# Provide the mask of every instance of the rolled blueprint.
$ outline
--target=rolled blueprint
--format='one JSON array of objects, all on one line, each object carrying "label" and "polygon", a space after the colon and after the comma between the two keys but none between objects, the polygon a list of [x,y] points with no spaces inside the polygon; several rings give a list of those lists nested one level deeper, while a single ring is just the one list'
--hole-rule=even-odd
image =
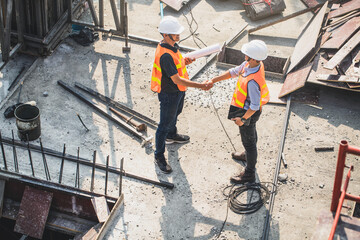
[{"label": "rolled blueprint", "polygon": [[192,58],[190,59],[195,58],[195,59],[209,55],[213,53],[219,52],[221,51],[221,47],[220,44],[216,44],[211,46],[209,46],[186,54],[185,53],[183,57]]}]

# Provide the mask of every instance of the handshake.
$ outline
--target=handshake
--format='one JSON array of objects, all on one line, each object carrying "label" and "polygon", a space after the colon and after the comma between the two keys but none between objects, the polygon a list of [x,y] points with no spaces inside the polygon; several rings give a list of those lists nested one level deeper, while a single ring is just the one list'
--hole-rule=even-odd
[{"label": "handshake", "polygon": [[208,80],[204,81],[200,84],[203,86],[199,87],[200,88],[205,91],[206,91],[212,88],[214,84],[212,80]]}]

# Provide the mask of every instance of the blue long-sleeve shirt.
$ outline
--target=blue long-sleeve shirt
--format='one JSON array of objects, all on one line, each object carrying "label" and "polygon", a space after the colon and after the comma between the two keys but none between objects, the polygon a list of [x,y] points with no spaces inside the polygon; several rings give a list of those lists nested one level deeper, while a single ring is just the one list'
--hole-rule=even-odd
[{"label": "blue long-sleeve shirt", "polygon": [[[261,97],[260,88],[258,84],[255,80],[251,80],[248,82],[247,89],[248,87],[247,92],[248,92],[247,97],[244,104],[244,109],[247,110],[250,108],[252,110],[259,110],[260,108],[260,101]],[[260,65],[256,66],[257,67],[251,68],[245,67],[246,61],[245,61],[240,65],[230,69],[229,71],[232,78],[237,77],[239,76],[242,71],[243,70],[244,70],[243,77],[245,77],[258,71],[260,67]]]}]

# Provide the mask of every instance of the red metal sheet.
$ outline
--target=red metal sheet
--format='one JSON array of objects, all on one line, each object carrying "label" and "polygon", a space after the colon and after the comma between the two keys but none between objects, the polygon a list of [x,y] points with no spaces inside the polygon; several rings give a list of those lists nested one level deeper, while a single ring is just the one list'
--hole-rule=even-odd
[{"label": "red metal sheet", "polygon": [[291,73],[287,75],[281,90],[279,94],[279,98],[283,97],[288,94],[291,93],[304,86],[306,82],[308,76],[312,67],[312,63],[310,63],[302,68]]},{"label": "red metal sheet", "polygon": [[52,193],[40,190],[26,186],[23,195],[20,206],[19,212],[17,216],[16,223],[13,231],[20,233],[39,239],[43,238],[42,237],[46,222],[48,216],[53,195]]},{"label": "red metal sheet", "polygon": [[353,0],[344,4],[339,8],[335,10],[330,12],[328,16],[329,19],[332,18],[341,16],[347,13],[355,10],[360,9],[360,1],[358,0]]},{"label": "red metal sheet", "polygon": [[360,28],[360,17],[356,17],[351,19],[342,26],[334,31],[332,33],[331,38],[324,43],[321,48],[332,49],[339,49],[345,42],[347,40],[351,37],[356,30]]}]

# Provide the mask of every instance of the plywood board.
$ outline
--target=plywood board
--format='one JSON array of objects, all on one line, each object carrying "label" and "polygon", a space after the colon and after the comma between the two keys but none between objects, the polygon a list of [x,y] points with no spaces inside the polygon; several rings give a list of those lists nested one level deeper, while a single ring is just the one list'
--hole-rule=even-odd
[{"label": "plywood board", "polygon": [[334,69],[337,65],[339,65],[344,58],[360,43],[360,31],[358,31],[335,55],[324,65],[324,68],[330,69]]},{"label": "plywood board", "polygon": [[312,67],[312,63],[310,63],[302,68],[291,73],[287,74],[286,78],[283,85],[278,97],[281,98],[299,89],[305,85],[308,76]]},{"label": "plywood board", "polygon": [[360,28],[360,17],[355,17],[350,20],[344,24],[344,25],[337,29],[332,32],[331,38],[324,43],[321,47],[321,48],[330,49],[338,49],[352,36],[354,32]]},{"label": "plywood board", "polygon": [[100,223],[106,221],[110,213],[110,211],[107,204],[106,198],[103,196],[101,197],[93,197],[91,200],[93,206],[97,216]]},{"label": "plywood board", "polygon": [[41,240],[45,226],[48,216],[53,195],[53,193],[48,192],[40,190],[26,186],[24,191],[16,221],[14,229],[15,232],[21,233]]},{"label": "plywood board", "polygon": [[280,82],[270,81],[266,81],[269,91],[270,98],[269,103],[276,104],[286,105],[286,99],[282,99],[277,96],[279,95],[282,85]]},{"label": "plywood board", "polygon": [[329,20],[331,18],[338,17],[343,15],[354,10],[360,9],[360,1],[358,0],[353,0],[344,4],[339,8],[337,10],[331,11],[328,15]]},{"label": "plywood board", "polygon": [[326,2],[320,10],[313,18],[308,25],[304,30],[300,36],[295,46],[294,51],[291,57],[290,61],[290,65],[287,72],[291,72],[304,58],[308,53],[314,49],[317,42],[320,30],[322,26],[323,21],[325,12],[327,8],[328,2]]}]

